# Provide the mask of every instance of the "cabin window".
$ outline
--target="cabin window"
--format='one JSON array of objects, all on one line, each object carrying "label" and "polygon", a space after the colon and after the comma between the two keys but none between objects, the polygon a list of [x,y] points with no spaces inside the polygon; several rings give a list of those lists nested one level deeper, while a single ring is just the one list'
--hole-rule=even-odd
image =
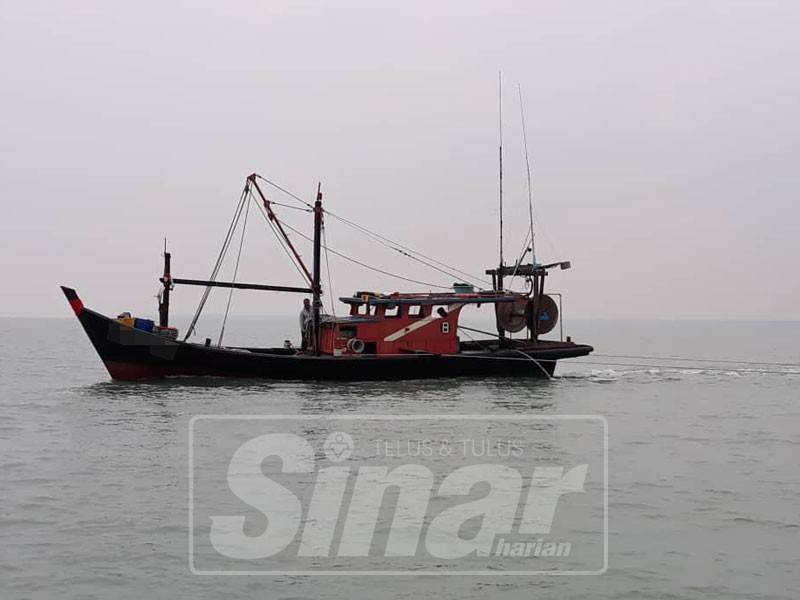
[{"label": "cabin window", "polygon": [[384,312],[384,316],[387,318],[398,318],[400,315],[400,305],[385,305]]},{"label": "cabin window", "polygon": [[352,327],[345,326],[339,328],[339,338],[349,339],[357,337],[357,327]]},{"label": "cabin window", "polygon": [[359,305],[358,306],[357,314],[363,316],[368,316],[374,314],[373,307],[368,304],[364,303]]},{"label": "cabin window", "polygon": [[423,316],[422,305],[408,305],[408,317],[413,318],[419,318]]}]

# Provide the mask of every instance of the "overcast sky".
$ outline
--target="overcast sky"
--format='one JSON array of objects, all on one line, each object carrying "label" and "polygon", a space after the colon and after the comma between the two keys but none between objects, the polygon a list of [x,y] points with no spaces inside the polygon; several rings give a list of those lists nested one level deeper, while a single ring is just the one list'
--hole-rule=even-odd
[{"label": "overcast sky", "polygon": [[[564,291],[570,316],[592,318],[800,319],[800,224],[798,159],[800,155],[800,3],[786,2],[252,2],[3,2],[0,12],[0,174],[2,275],[0,316],[65,316],[70,313],[57,285],[75,286],[88,306],[113,315],[122,310],[154,315],[163,238],[168,236],[176,277],[208,276],[247,174],[256,170],[310,200],[320,180],[327,208],[425,253],[477,274],[498,262],[497,219],[498,70],[503,71],[507,239],[507,256],[518,252],[528,222],[517,83],[522,85],[534,182],[538,259],[572,260],[573,269],[549,277],[550,290]],[[239,279],[289,285],[303,284],[259,216],[251,213]],[[451,279],[383,248],[328,219],[329,247],[412,278],[448,285]],[[334,295],[365,289],[389,291],[419,289],[330,257]],[[247,291],[234,298],[235,314],[295,313],[300,297]],[[176,313],[191,313],[202,290],[180,287],[173,296]],[[278,208],[290,224],[312,231],[308,214]],[[209,310],[220,311],[221,292]]]}]

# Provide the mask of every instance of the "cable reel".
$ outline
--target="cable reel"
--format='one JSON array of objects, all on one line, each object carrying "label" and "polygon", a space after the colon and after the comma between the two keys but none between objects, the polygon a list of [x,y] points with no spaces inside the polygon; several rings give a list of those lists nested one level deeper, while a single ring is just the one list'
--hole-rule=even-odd
[{"label": "cable reel", "polygon": [[550,296],[544,295],[538,299],[538,314],[534,315],[534,303],[533,299],[521,296],[512,302],[495,303],[496,318],[498,326],[506,332],[517,333],[528,327],[529,323],[534,325],[535,334],[547,334],[557,325],[559,315],[557,302]]},{"label": "cable reel", "polygon": [[528,322],[534,323],[535,334],[545,334],[550,332],[556,326],[559,316],[558,306],[555,300],[549,295],[542,295],[538,300],[538,307],[537,314],[533,316],[534,307],[534,303],[532,299],[528,302],[528,307],[526,317],[530,318]]}]

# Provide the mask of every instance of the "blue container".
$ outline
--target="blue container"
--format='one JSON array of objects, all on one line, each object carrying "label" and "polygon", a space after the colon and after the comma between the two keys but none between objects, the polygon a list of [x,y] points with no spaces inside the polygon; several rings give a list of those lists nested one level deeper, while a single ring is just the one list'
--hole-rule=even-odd
[{"label": "blue container", "polygon": [[154,326],[154,321],[147,319],[136,318],[134,321],[134,328],[144,331],[152,333]]}]

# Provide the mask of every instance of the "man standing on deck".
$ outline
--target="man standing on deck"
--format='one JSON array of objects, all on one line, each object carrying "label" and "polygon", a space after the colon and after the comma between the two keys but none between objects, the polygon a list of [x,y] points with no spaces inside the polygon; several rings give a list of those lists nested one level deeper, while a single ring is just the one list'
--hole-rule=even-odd
[{"label": "man standing on deck", "polygon": [[304,351],[308,348],[308,340],[310,335],[312,316],[311,305],[309,300],[307,297],[303,302],[303,307],[299,316],[299,321],[301,332],[301,350]]}]

